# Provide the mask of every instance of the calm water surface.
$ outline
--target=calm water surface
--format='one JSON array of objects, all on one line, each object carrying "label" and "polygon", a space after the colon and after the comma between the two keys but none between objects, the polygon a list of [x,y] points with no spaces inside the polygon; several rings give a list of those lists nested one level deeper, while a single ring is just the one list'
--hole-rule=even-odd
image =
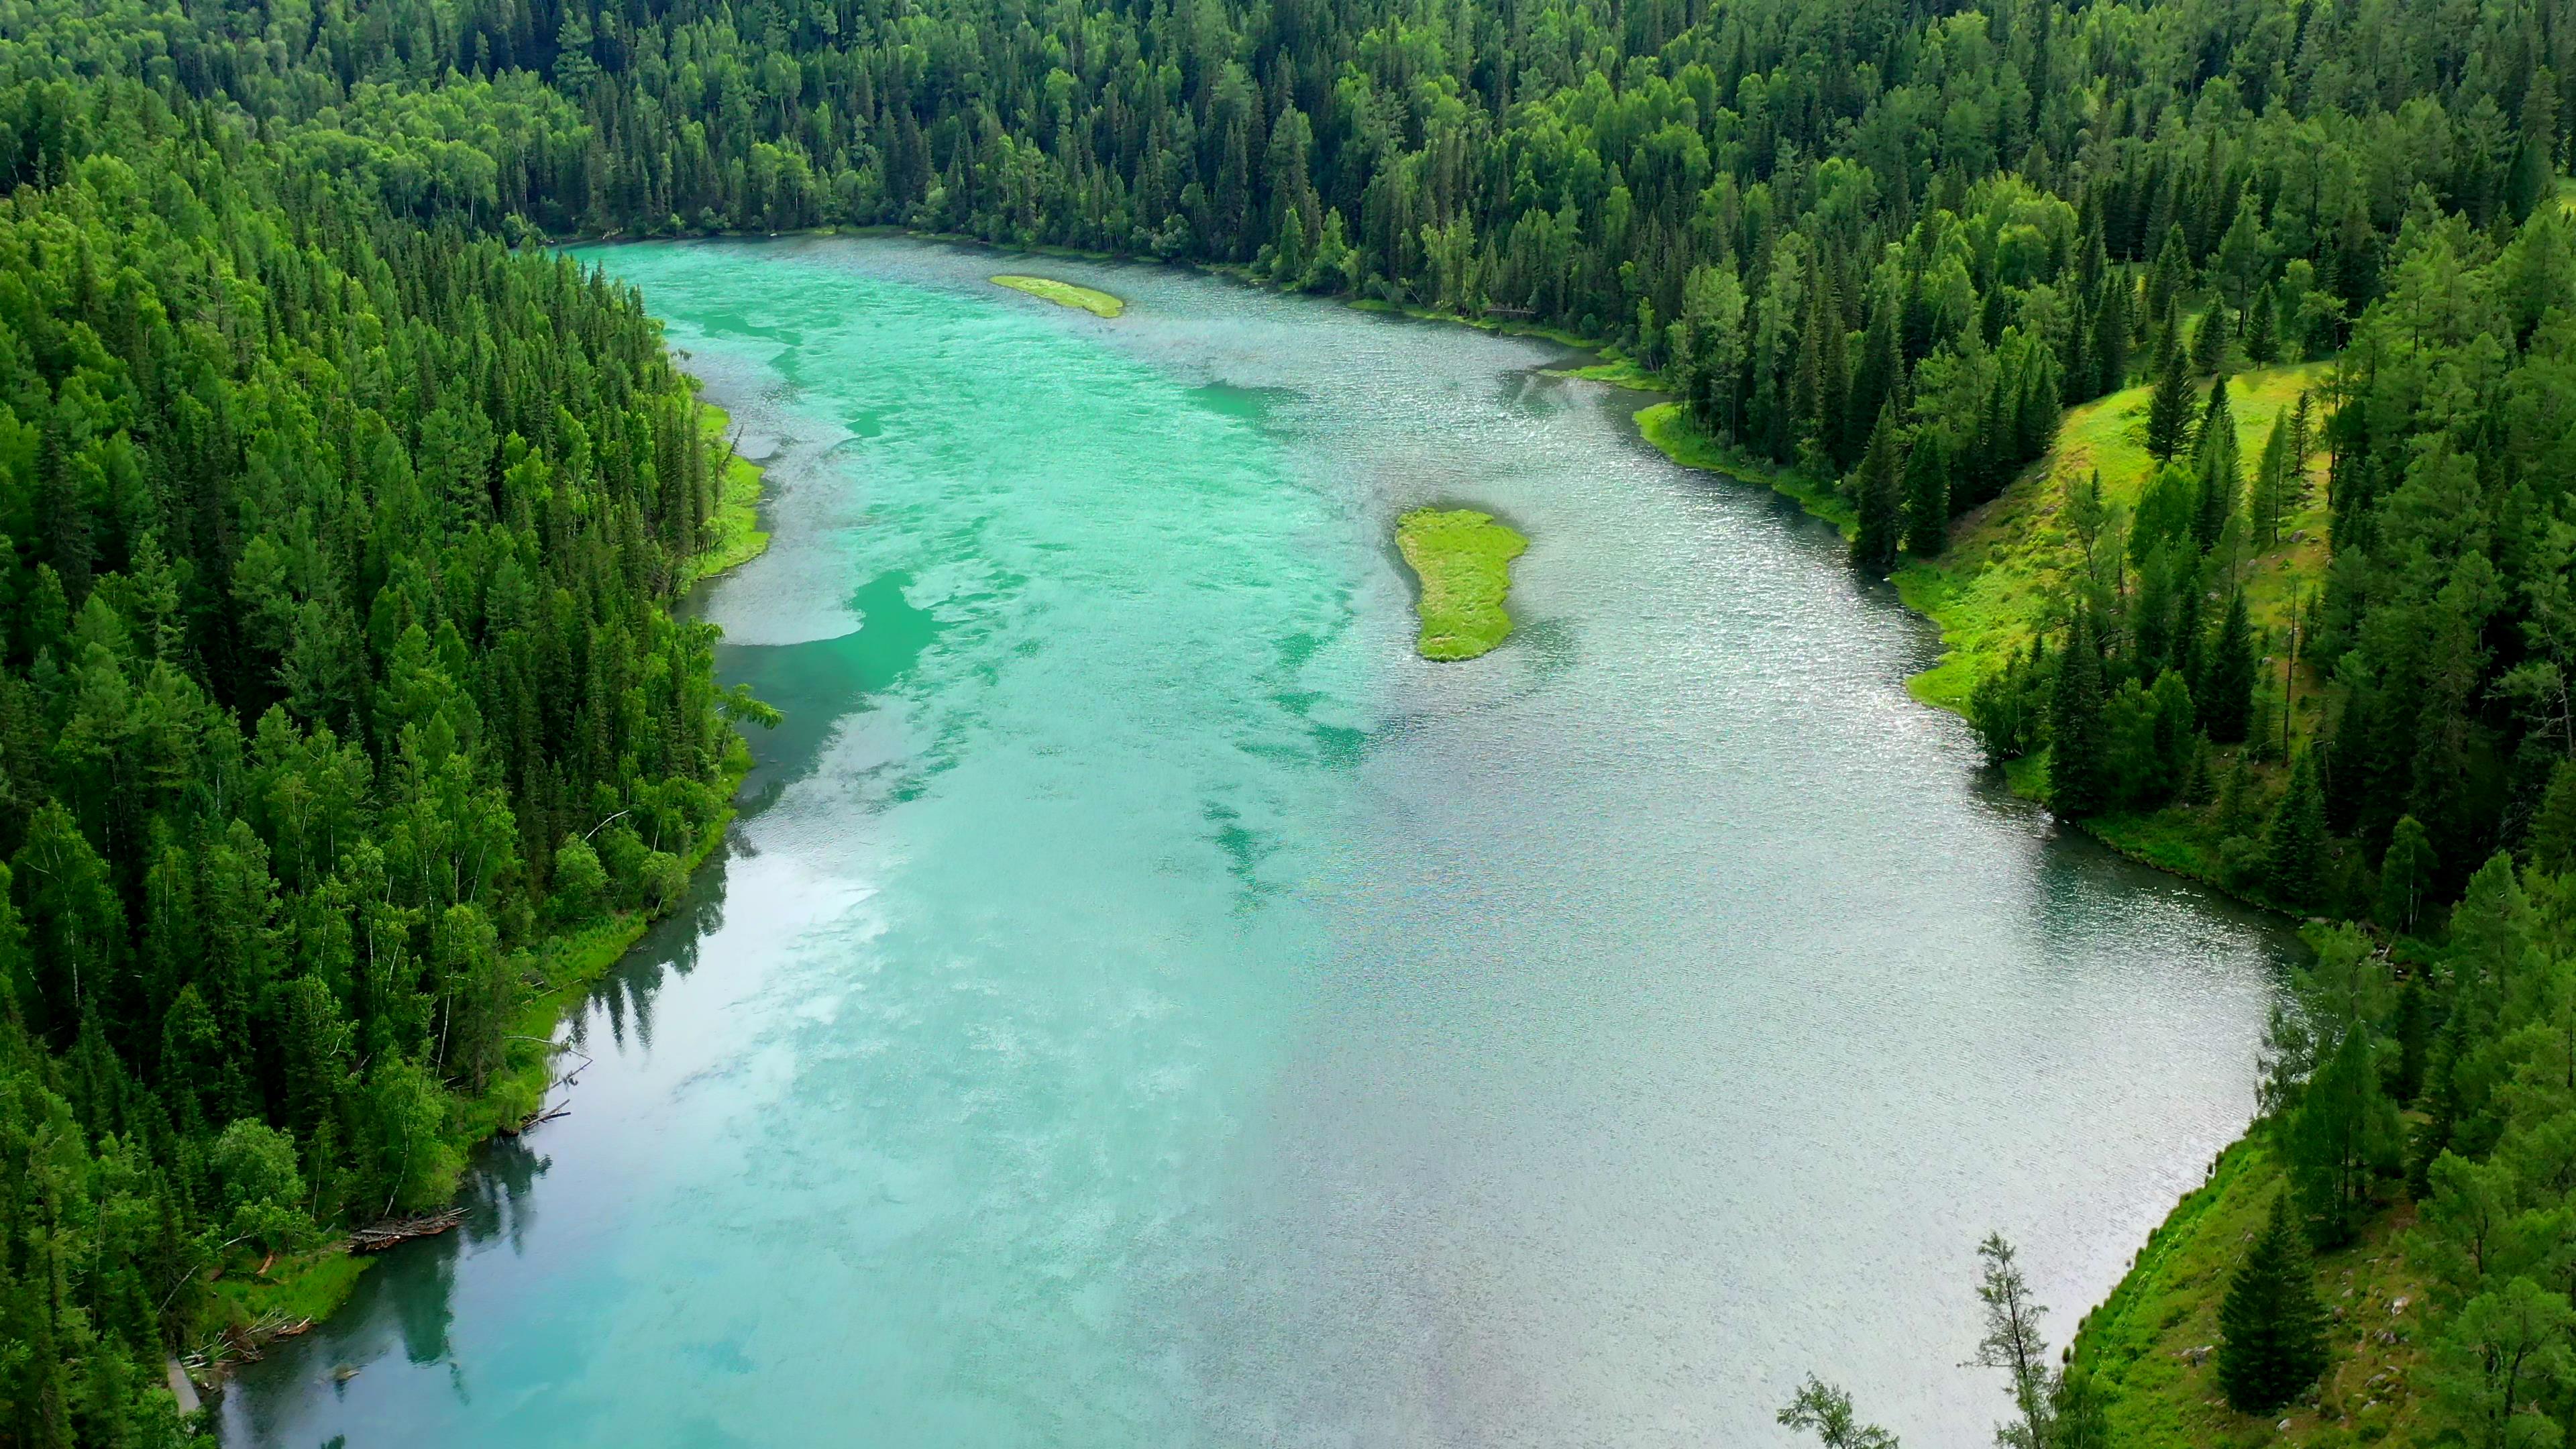
[{"label": "calm water surface", "polygon": [[[771,473],[772,551],[702,599],[728,637],[721,670],[786,709],[725,854],[569,1030],[588,1057],[567,1118],[479,1158],[471,1230],[388,1255],[342,1317],[246,1372],[222,1401],[227,1443],[308,1446],[1696,1446],[1782,1443],[1771,1413],[1813,1369],[1918,1448],[1981,1445],[2006,1402],[1997,1375],[1959,1368],[1975,1343],[1974,1243],[1994,1228],[2020,1243],[2060,1340],[2251,1110],[2255,1049],[2283,942],[2256,920],[2068,838],[1984,780],[1967,730],[1904,696],[1931,634],[1840,565],[1840,540],[1764,492],[1675,469],[1634,436],[1631,395],[1542,374],[1556,350],[1152,269],[1039,265],[1132,299],[1111,322],[989,286],[994,256],[887,239],[635,246],[588,253],[641,290]],[[1395,513],[1427,501],[1474,502],[1523,527],[1512,643],[1481,662],[1434,667],[1410,654],[1409,580],[1388,543]]]}]

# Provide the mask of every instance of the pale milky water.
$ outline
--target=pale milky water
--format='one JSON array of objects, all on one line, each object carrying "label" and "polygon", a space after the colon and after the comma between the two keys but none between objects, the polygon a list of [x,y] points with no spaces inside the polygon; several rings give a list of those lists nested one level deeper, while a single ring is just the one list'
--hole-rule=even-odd
[{"label": "pale milky water", "polygon": [[[1036,261],[888,239],[632,246],[584,253],[636,286],[770,469],[772,550],[699,601],[729,637],[720,668],[784,709],[725,852],[571,1028],[589,1057],[566,1118],[478,1159],[470,1230],[388,1255],[341,1317],[248,1370],[222,1401],[227,1443],[309,1446],[1624,1446],[1781,1444],[1774,1411],[1815,1370],[1918,1448],[1983,1444],[2006,1401],[1996,1374],[1972,1369],[1974,1244],[1995,1228],[2019,1242],[2059,1342],[2251,1110],[2257,1044],[2286,940],[2262,922],[2066,835],[1984,776],[1967,729],[1904,695],[1932,632],[1842,566],[1840,539],[1764,491],[1672,467],[1634,434],[1635,395],[1542,374],[1558,350],[1150,268]],[[1467,665],[1420,662],[1392,519],[1426,500],[1488,507],[1527,531],[1508,646]],[[1132,302],[1109,322],[988,285],[1003,270],[1100,284]]]}]

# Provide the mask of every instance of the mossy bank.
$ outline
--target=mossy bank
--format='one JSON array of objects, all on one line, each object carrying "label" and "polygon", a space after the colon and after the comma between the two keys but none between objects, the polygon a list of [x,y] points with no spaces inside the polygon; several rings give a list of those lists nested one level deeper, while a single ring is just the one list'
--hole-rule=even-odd
[{"label": "mossy bank", "polygon": [[1527,538],[1485,513],[1467,509],[1416,508],[1397,521],[1398,548],[1419,579],[1417,651],[1427,660],[1456,661],[1478,658],[1502,644],[1514,627],[1505,605],[1510,582],[1510,563],[1527,549]]},{"label": "mossy bank", "polygon": [[1066,307],[1085,311],[1105,319],[1115,319],[1126,309],[1124,300],[1106,292],[1054,279],[1026,275],[1002,274],[989,278],[993,283]]}]

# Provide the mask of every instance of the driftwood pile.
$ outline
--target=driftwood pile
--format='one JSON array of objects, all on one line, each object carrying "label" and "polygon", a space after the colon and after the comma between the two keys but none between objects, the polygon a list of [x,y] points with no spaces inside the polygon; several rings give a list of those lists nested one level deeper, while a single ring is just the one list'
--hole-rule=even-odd
[{"label": "driftwood pile", "polygon": [[413,1239],[441,1234],[459,1226],[467,1216],[466,1209],[460,1207],[401,1219],[390,1219],[353,1231],[349,1241],[350,1251],[358,1253],[378,1252]]}]

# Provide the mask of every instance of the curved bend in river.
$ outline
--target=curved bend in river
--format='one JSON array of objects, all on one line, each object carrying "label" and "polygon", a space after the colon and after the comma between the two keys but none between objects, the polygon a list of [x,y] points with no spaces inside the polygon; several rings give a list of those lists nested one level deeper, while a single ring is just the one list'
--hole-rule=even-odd
[{"label": "curved bend in river", "polygon": [[[590,1065],[564,1119],[481,1157],[467,1230],[386,1255],[343,1315],[248,1367],[222,1403],[228,1444],[411,1446],[1677,1446],[1786,1444],[1771,1415],[1811,1369],[1847,1384],[1913,1449],[1984,1446],[2007,1403],[1998,1378],[1975,1369],[1974,1244],[2009,1235],[2063,1335],[2248,1113],[2277,939],[2186,885],[2124,866],[1986,787],[1966,729],[1904,696],[1929,631],[1843,567],[1841,540],[1767,493],[1676,469],[1635,438],[1626,397],[1541,373],[1555,349],[1147,268],[1057,267],[1138,302],[1115,329],[993,289],[990,256],[900,240],[627,245],[586,254],[637,286],[770,468],[772,549],[707,592],[726,676],[785,708],[728,854],[574,1025]],[[1420,659],[1395,518],[1441,498],[1473,498],[1547,544],[1516,564],[1513,643],[1465,670]]]}]

